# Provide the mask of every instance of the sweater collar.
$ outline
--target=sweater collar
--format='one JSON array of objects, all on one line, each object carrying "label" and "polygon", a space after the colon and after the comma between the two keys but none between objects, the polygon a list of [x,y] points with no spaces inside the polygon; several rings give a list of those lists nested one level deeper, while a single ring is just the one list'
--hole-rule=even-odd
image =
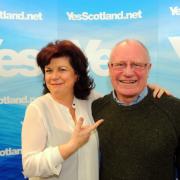
[{"label": "sweater collar", "polygon": [[137,97],[128,105],[125,104],[117,98],[115,90],[114,89],[112,93],[114,101],[118,103],[120,105],[126,106],[130,106],[138,103],[141,101],[147,96],[148,92],[148,88],[146,86],[143,91],[137,96],[139,97]]}]

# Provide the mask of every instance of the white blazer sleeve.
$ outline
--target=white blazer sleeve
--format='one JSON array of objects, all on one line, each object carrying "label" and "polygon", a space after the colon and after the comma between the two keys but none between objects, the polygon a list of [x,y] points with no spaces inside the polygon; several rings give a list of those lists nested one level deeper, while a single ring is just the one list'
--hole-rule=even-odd
[{"label": "white blazer sleeve", "polygon": [[58,147],[51,147],[45,148],[46,145],[47,131],[43,123],[41,113],[37,106],[33,104],[34,105],[30,104],[27,109],[26,111],[25,118],[23,123],[22,132],[22,158],[24,174],[25,176],[30,177],[38,176],[45,177],[56,174],[57,176],[60,172],[62,167],[63,159],[59,152]]}]

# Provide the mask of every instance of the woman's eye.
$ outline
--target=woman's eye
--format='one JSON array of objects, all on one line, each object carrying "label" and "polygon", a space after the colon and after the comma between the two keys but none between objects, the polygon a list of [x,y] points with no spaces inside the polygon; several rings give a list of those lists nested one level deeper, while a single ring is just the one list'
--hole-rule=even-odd
[{"label": "woman's eye", "polygon": [[68,70],[65,68],[60,68],[59,70],[60,72],[64,72]]},{"label": "woman's eye", "polygon": [[45,72],[48,73],[53,71],[49,69],[46,69]]}]

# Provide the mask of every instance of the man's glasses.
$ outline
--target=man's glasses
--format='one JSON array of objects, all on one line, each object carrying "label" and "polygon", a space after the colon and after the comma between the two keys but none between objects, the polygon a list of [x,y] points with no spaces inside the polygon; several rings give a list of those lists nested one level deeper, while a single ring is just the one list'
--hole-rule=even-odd
[{"label": "man's glasses", "polygon": [[[150,64],[148,63],[139,63],[133,62],[135,63],[131,63],[130,66],[132,70],[143,70]],[[118,70],[125,70],[127,68],[128,64],[124,62],[120,63],[110,63],[110,66],[113,68],[111,69]]]}]

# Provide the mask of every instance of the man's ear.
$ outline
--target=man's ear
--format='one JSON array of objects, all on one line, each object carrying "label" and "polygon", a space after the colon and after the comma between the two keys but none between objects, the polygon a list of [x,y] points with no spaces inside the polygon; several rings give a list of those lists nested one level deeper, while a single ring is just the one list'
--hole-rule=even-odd
[{"label": "man's ear", "polygon": [[148,68],[149,72],[152,66],[151,62],[150,64],[149,62]]},{"label": "man's ear", "polygon": [[110,76],[111,73],[110,72],[111,65],[112,64],[108,63],[108,75]]}]

